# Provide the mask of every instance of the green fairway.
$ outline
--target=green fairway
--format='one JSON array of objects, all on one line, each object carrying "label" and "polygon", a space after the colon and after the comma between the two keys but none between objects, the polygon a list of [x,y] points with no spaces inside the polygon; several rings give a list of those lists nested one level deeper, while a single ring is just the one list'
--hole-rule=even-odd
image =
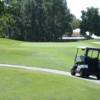
[{"label": "green fairway", "polygon": [[[76,78],[72,78],[65,76],[50,74],[42,72],[33,71],[29,71],[21,69],[9,68],[2,68],[4,67],[0,68],[0,100],[99,100],[100,96],[100,94],[99,96],[100,86],[96,84],[92,83],[82,80]],[[48,68],[53,69],[57,69],[67,71],[71,68],[73,64],[73,60],[75,55],[77,46],[87,46],[100,47],[99,43],[98,45],[92,42],[97,42],[95,40],[85,41],[57,43],[53,42],[47,43],[46,41],[45,43],[27,42],[18,41],[6,39],[0,39],[0,63],[7,64],[11,64],[26,65],[31,66]]]},{"label": "green fairway", "polygon": [[12,64],[25,65],[38,67],[42,67],[54,69],[64,70],[68,70],[72,67],[74,58],[76,52],[76,48],[79,46],[96,46],[100,47],[100,45],[98,44],[92,43],[97,41],[93,40],[95,41],[92,40],[88,41],[70,42],[58,43],[53,42],[52,44],[52,42],[46,43],[48,42],[43,43],[29,42],[16,41],[7,39],[0,39],[0,63]]},{"label": "green fairway", "polygon": [[68,77],[64,76],[56,75],[40,72],[29,71],[18,69],[4,68],[0,68],[0,100],[99,100],[100,98],[100,93],[99,95],[100,90],[100,86],[98,85],[77,79],[71,79]]}]

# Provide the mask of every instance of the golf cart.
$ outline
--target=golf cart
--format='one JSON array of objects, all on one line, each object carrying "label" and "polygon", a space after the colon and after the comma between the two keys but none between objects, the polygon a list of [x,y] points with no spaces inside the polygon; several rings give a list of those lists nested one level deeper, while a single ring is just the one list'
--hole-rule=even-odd
[{"label": "golf cart", "polygon": [[[88,47],[79,47],[78,49],[77,47],[77,52],[75,57],[73,69],[72,67],[71,71],[71,75],[75,75],[75,74],[79,73],[80,77],[84,78],[88,78],[91,74],[92,75],[97,77],[97,79],[100,79],[100,48],[94,48],[90,47],[92,48]],[[80,50],[81,48],[81,52],[79,52]]]}]

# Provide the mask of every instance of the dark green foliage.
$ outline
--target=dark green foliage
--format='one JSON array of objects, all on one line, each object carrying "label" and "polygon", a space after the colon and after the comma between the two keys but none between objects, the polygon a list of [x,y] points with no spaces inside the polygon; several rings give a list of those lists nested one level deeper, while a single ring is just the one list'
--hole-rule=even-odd
[{"label": "dark green foliage", "polygon": [[0,15],[1,17],[4,13],[4,2],[0,1]]},{"label": "dark green foliage", "polygon": [[20,40],[33,41],[55,41],[59,40],[62,36],[64,34],[68,31],[70,30],[72,32],[71,24],[70,24],[72,20],[72,15],[70,13],[69,9],[67,7],[66,0],[8,0],[8,2],[5,0],[6,2],[4,3],[8,5],[5,5],[7,12],[8,13],[13,17],[11,18],[15,20],[15,24],[12,26],[7,27],[8,30],[7,30],[5,35],[6,37]]},{"label": "dark green foliage", "polygon": [[2,1],[0,1],[0,37],[4,37],[9,36],[5,33],[8,33],[8,28],[12,26],[13,24],[14,26],[14,19],[13,18],[9,13],[7,5],[5,7],[5,3]]},{"label": "dark green foliage", "polygon": [[88,31],[90,33],[90,37],[93,33],[94,34],[98,36],[100,36],[100,17],[98,9],[96,8],[90,7],[92,8],[87,8],[87,11],[82,11],[82,15],[81,19],[82,17],[81,27],[80,25],[81,30],[81,34],[86,35],[86,33],[84,33]]},{"label": "dark green foliage", "polygon": [[74,16],[73,15],[72,24],[73,29],[79,28],[80,27],[80,23],[81,21]]}]

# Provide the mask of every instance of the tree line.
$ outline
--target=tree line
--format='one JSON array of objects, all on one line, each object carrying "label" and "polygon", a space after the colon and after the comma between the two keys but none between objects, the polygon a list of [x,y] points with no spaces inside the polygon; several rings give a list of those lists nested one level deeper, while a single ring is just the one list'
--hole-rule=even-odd
[{"label": "tree line", "polygon": [[88,8],[87,11],[82,11],[82,14],[81,19],[83,20],[78,20],[75,16],[71,14],[69,9],[68,9],[66,0],[4,0],[2,1],[0,0],[0,37],[6,38],[10,38],[19,40],[30,41],[57,41],[62,38],[63,35],[66,34],[70,36],[73,32],[73,29],[78,28],[82,29],[81,30],[81,34],[85,36],[87,31],[93,34],[93,33],[99,36],[100,34],[100,17],[99,12],[97,8]]},{"label": "tree line", "polygon": [[[72,19],[72,15],[67,7],[67,5],[66,0],[5,0],[5,2],[1,2],[0,0],[0,6],[3,6],[0,8],[0,9],[3,12],[0,19],[0,23],[2,24],[1,19],[3,20],[3,24],[5,24],[5,26],[1,26],[5,29],[0,28],[0,30],[3,32],[0,32],[0,36],[2,37],[6,37],[16,39],[30,41],[52,41],[59,40],[62,36],[63,34],[67,33],[67,31],[71,33],[72,31],[72,27],[70,23],[71,23]],[[2,10],[1,8],[5,8],[4,9],[5,11]],[[3,18],[5,19],[2,19]]]},{"label": "tree line", "polygon": [[81,20],[82,19],[80,26],[81,32],[82,35],[87,36],[86,32],[89,32],[89,36],[90,38],[92,34],[94,34],[98,36],[100,36],[100,16],[99,9],[98,8],[90,7],[92,8],[87,8],[86,12],[84,9],[82,12]]}]

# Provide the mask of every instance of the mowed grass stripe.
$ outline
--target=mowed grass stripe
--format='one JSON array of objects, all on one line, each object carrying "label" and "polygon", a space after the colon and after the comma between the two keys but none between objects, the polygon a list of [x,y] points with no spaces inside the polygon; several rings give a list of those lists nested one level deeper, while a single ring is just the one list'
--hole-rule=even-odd
[{"label": "mowed grass stripe", "polygon": [[68,71],[72,67],[74,58],[75,56],[77,46],[83,46],[81,45],[88,46],[94,46],[96,45],[91,43],[94,41],[86,41],[72,42],[56,43],[50,43],[52,42],[48,43],[47,42],[45,43],[40,43],[25,42],[12,40],[6,39],[0,39],[0,63],[13,64],[24,65],[31,66],[35,66],[40,67],[53,69],[66,70]]},{"label": "mowed grass stripe", "polygon": [[9,68],[3,69],[5,68],[0,68],[0,100],[99,100],[100,96],[99,92],[100,90],[100,86],[95,84],[84,81],[81,81],[77,79],[70,78],[65,76],[55,75],[50,74],[41,72],[30,72],[26,70],[22,70]]}]

